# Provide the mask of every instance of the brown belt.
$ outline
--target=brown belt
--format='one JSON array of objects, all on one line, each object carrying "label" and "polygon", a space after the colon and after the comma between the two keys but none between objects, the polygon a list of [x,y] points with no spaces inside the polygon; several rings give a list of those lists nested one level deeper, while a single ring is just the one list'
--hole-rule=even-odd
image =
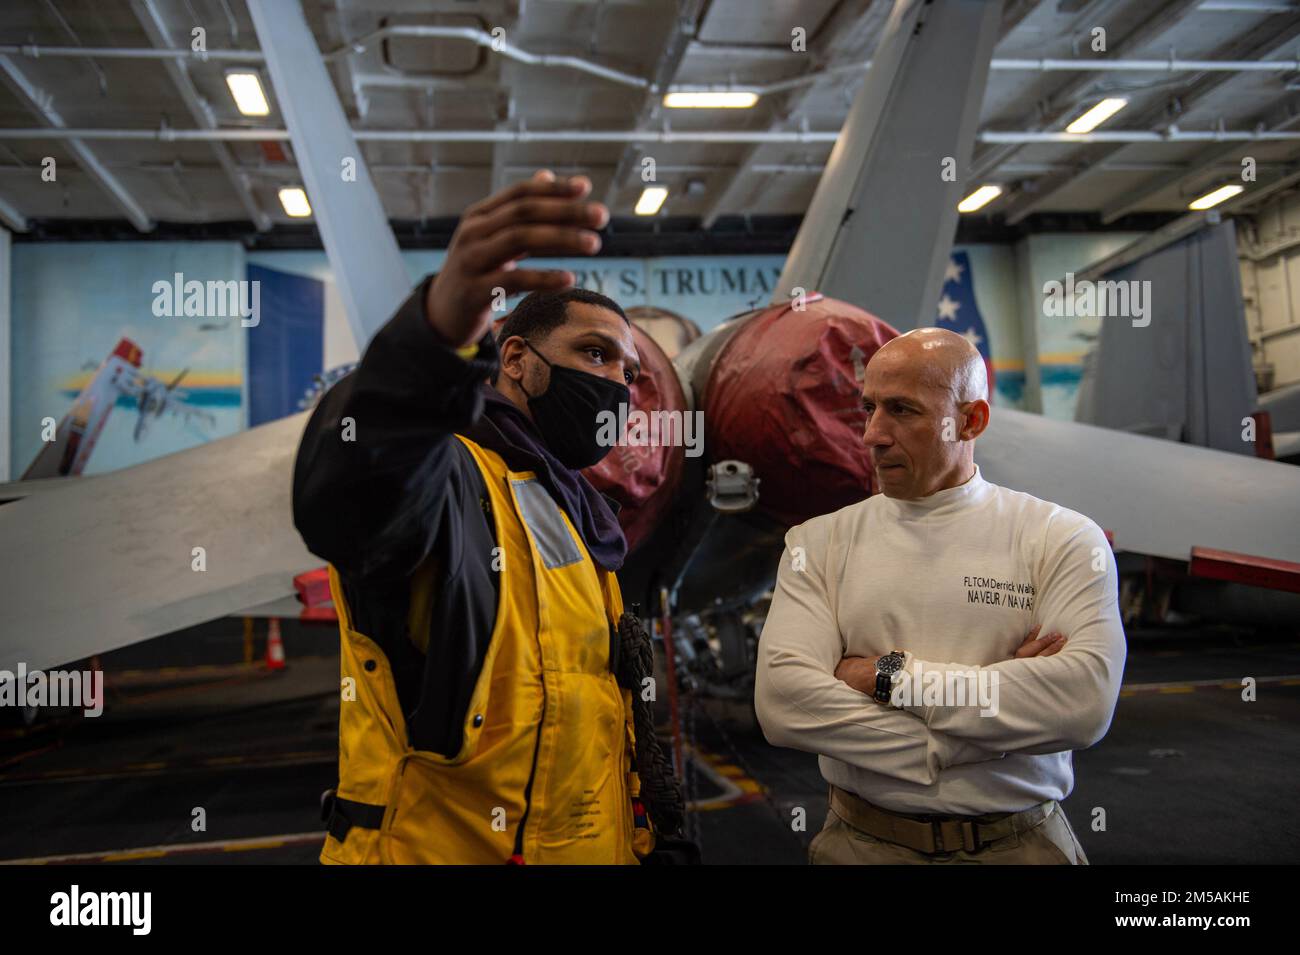
[{"label": "brown belt", "polygon": [[912,815],[893,812],[875,806],[854,794],[832,785],[830,789],[830,808],[851,826],[877,838],[925,853],[936,853],[963,849],[968,852],[975,852],[991,842],[1037,825],[1059,808],[1055,801],[1047,801],[1020,812],[974,816]]}]

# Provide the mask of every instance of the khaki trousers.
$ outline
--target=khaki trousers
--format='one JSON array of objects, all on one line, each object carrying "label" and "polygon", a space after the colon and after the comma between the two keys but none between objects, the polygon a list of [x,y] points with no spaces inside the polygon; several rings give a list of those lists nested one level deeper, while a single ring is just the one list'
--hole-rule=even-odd
[{"label": "khaki trousers", "polygon": [[1052,801],[1050,813],[1035,825],[991,842],[975,852],[960,850],[929,854],[879,839],[856,828],[831,810],[821,831],[813,840],[809,849],[809,862],[813,864],[876,865],[973,864],[1072,865],[1089,865],[1084,852],[1058,803]]}]

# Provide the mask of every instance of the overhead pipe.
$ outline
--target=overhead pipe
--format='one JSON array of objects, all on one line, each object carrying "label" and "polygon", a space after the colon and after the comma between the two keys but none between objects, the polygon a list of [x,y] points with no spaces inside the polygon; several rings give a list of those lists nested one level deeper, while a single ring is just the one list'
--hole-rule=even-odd
[{"label": "overhead pipe", "polygon": [[185,59],[260,63],[265,61],[261,51],[219,49],[201,52],[186,48],[89,47],[75,46],[47,46],[29,43],[0,45],[0,55],[19,55],[31,58],[54,57],[82,57],[102,59]]},{"label": "overhead pipe", "polygon": [[1123,143],[1266,141],[1288,141],[1300,139],[1300,131],[1246,130],[1200,130],[1190,131],[1171,129],[1164,131],[1122,130],[1102,131],[1075,134],[1062,131],[1002,131],[990,130],[979,133],[979,141],[987,143],[1013,143],[1017,144],[1114,142]]},{"label": "overhead pipe", "polygon": [[[479,173],[493,170],[493,164],[431,161],[423,163],[368,163],[371,172],[414,174]],[[190,163],[146,162],[132,163],[106,163],[109,168],[153,174],[220,173],[222,166]],[[615,170],[616,163],[580,163],[513,162],[504,164],[506,170],[531,172],[543,166],[558,174]],[[737,172],[741,167],[734,162],[712,163],[658,163],[657,172],[677,175],[706,175],[721,172]],[[826,166],[814,162],[756,163],[747,167],[749,171],[758,174],[820,175]],[[1092,166],[1106,171],[1177,172],[1188,169],[1187,163],[1169,162],[1119,162]],[[1060,171],[1078,171],[1081,167],[1072,163],[1010,163],[1000,168],[1008,175],[1037,175]],[[297,178],[300,174],[294,165],[239,165],[236,170],[243,176],[274,178]],[[0,165],[0,175],[31,175],[35,165]],[[1258,162],[1258,169],[1294,169],[1293,162]],[[1218,166],[1225,170],[1238,168],[1235,163],[1225,161]]]},{"label": "overhead pipe", "polygon": [[[1300,71],[1300,60],[1182,60],[1171,57],[1166,59],[1124,59],[992,58],[989,69],[1000,71],[1041,72],[1250,72],[1287,73]],[[720,84],[682,84],[671,87],[672,92],[752,92],[762,97],[784,92],[837,76],[864,72],[870,68],[872,61],[866,60],[836,66],[767,84],[724,83]]]},{"label": "overhead pipe", "polygon": [[1270,0],[1207,0],[1197,7],[1197,12],[1228,12],[1267,13],[1289,13],[1300,12],[1300,8],[1295,3],[1285,2],[1270,2]]},{"label": "overhead pipe", "polygon": [[[632,130],[589,130],[577,129],[543,130],[474,129],[460,130],[389,130],[359,129],[352,131],[357,141],[413,143],[524,143],[552,142],[579,143],[835,143],[840,131],[781,130],[679,131],[668,129]],[[1228,130],[1185,131],[1172,129],[1165,131],[1120,130],[1083,133],[987,130],[976,135],[982,143],[1076,143],[1111,142],[1156,143],[1164,142],[1277,141],[1300,140],[1300,131]],[[290,134],[281,128],[159,129],[52,128],[0,128],[0,140],[117,140],[167,142],[256,141],[287,141]]]},{"label": "overhead pipe", "polygon": [[574,56],[555,54],[535,54],[513,45],[503,38],[498,39],[486,31],[469,27],[449,27],[414,25],[390,25],[374,31],[324,54],[323,59],[328,62],[350,54],[362,52],[372,43],[391,37],[463,39],[525,64],[549,67],[565,67],[589,73],[622,84],[639,88],[652,86],[649,80]]},{"label": "overhead pipe", "polygon": [[[745,142],[782,143],[833,143],[838,135],[837,131],[818,132],[802,131],[746,131],[586,130],[576,129],[537,131],[533,130],[386,130],[358,129],[352,133],[358,141],[434,143],[448,142],[475,143],[572,142],[584,143],[677,142],[738,143]],[[169,142],[243,141],[288,141],[287,130],[275,128],[171,129],[84,129],[0,128],[0,140],[63,139],[119,140]]]},{"label": "overhead pipe", "polygon": [[[558,54],[535,54],[477,28],[406,25],[387,26],[321,55],[327,62],[366,50],[370,44],[391,37],[462,39],[517,61],[546,68],[568,68],[594,75],[615,83],[641,89],[654,87],[650,80],[574,56]],[[1044,58],[994,58],[989,65],[992,70],[1042,72],[1300,72],[1300,60],[1211,60],[1179,59],[1172,56],[1164,59]],[[45,46],[31,43],[0,45],[0,55],[133,59],[184,59],[252,63],[264,62],[263,53],[252,50],[220,49],[198,52],[187,48],[171,49],[116,47]],[[676,84],[666,87],[665,92],[753,92],[760,96],[769,96],[845,74],[864,73],[873,62],[865,59],[766,84],[721,83],[713,84]],[[399,77],[407,86],[432,85],[446,81],[411,76]]]},{"label": "overhead pipe", "polygon": [[[523,63],[547,67],[565,67],[588,73],[625,85],[644,89],[652,84],[646,79],[587,60],[569,55],[532,53],[477,28],[409,25],[392,25],[378,29],[321,55],[327,63],[348,55],[364,52],[369,45],[391,37],[463,39]],[[82,57],[160,59],[176,58],[244,62],[263,62],[265,57],[261,51],[221,49],[200,52],[185,48],[170,49],[111,47],[45,46],[30,43],[0,45],[0,53],[33,57]]]}]

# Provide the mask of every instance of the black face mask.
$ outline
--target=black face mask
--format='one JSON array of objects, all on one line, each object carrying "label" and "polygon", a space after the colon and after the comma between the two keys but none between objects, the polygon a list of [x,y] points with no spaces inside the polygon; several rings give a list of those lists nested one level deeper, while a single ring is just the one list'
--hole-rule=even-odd
[{"label": "black face mask", "polygon": [[601,445],[597,440],[601,429],[600,412],[609,412],[617,417],[619,405],[630,403],[630,389],[626,386],[599,376],[551,363],[525,339],[524,343],[550,368],[550,382],[547,390],[537,397],[528,396],[528,404],[535,424],[551,452],[567,467],[577,470],[596,464],[608,454],[613,447]]}]

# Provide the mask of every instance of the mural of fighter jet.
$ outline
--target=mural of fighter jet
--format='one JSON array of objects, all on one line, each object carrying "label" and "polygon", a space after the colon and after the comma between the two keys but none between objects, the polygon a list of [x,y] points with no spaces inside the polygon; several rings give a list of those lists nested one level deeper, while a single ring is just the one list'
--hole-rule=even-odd
[{"label": "mural of fighter jet", "polygon": [[180,416],[187,422],[197,420],[211,426],[216,422],[211,414],[184,404],[189,393],[176,387],[188,372],[188,368],[181,371],[170,384],[164,384],[160,379],[140,374],[135,375],[131,386],[138,405],[139,413],[133,435],[136,442],[140,442],[147,432],[150,422],[167,413]]},{"label": "mural of fighter jet", "polygon": [[145,436],[150,422],[165,413],[179,415],[187,421],[198,420],[210,426],[216,422],[211,414],[184,404],[188,394],[176,388],[189,369],[184,369],[168,384],[140,371],[143,352],[137,344],[124,336],[101,363],[70,409],[52,430],[51,437],[22,475],[24,481],[43,478],[81,475],[109,416],[121,396],[133,397],[140,411],[133,437],[138,442]]}]

